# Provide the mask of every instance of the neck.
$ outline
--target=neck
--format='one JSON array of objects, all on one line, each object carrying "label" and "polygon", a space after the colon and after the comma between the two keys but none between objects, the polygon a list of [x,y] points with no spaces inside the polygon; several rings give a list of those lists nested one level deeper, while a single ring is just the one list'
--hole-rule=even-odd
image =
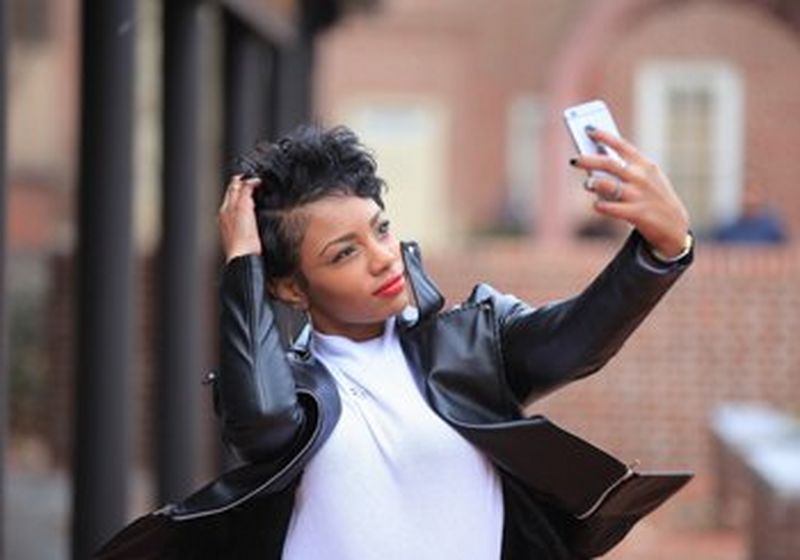
[{"label": "neck", "polygon": [[340,336],[356,342],[360,342],[372,339],[377,338],[383,335],[385,328],[385,322],[370,324],[339,325],[332,328],[328,325],[318,324],[312,320],[313,329],[324,335]]}]

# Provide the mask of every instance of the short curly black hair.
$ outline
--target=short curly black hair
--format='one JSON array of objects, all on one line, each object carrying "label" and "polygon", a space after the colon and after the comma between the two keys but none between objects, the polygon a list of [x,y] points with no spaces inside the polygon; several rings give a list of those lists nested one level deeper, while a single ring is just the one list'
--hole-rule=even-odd
[{"label": "short curly black hair", "polygon": [[261,141],[251,150],[239,156],[234,165],[234,173],[260,178],[261,184],[254,192],[257,221],[266,267],[267,282],[293,275],[299,271],[299,250],[305,231],[306,219],[302,212],[295,211],[304,205],[328,196],[338,194],[353,195],[374,200],[380,208],[384,208],[382,194],[385,188],[385,182],[376,175],[377,168],[375,160],[352,130],[342,125],[327,129],[315,124],[306,124],[300,126],[273,143]]}]

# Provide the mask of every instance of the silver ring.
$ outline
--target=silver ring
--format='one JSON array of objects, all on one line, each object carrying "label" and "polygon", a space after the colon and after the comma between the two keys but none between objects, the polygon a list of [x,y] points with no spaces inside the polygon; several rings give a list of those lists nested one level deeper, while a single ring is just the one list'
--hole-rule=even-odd
[{"label": "silver ring", "polygon": [[629,163],[625,160],[620,159],[619,162],[619,164],[621,168],[623,171],[627,169],[629,165]]},{"label": "silver ring", "polygon": [[610,196],[610,200],[615,201],[620,201],[622,197],[623,185],[621,179],[616,179],[615,186],[614,184],[614,189]]}]

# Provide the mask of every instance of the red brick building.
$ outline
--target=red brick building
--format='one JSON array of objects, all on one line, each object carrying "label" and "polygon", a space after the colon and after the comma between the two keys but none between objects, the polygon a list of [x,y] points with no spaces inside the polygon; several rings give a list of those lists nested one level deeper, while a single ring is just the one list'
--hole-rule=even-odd
[{"label": "red brick building", "polygon": [[[437,279],[453,303],[466,296],[474,281],[485,280],[534,302],[567,296],[585,285],[611,255],[623,232],[612,227],[611,240],[582,241],[577,232],[594,220],[580,176],[566,164],[573,150],[560,117],[568,105],[600,96],[610,104],[620,129],[666,168],[689,207],[701,237],[741,214],[745,192],[755,188],[777,209],[789,234],[800,231],[800,193],[795,184],[800,165],[792,147],[800,144],[800,80],[792,69],[800,66],[800,33],[794,20],[783,20],[758,2],[573,1],[511,0],[488,2],[397,0],[384,2],[381,10],[353,19],[324,38],[319,51],[318,106],[325,121],[350,123],[374,149],[390,186],[389,205],[403,234],[421,238]],[[696,469],[699,477],[674,503],[683,524],[707,523],[713,473],[708,437],[708,414],[716,402],[732,399],[764,400],[790,412],[800,410],[800,349],[790,341],[800,324],[800,256],[795,242],[769,248],[723,245],[700,239],[695,266],[602,373],[532,406],[627,458],[652,466]],[[509,238],[483,234],[521,230],[527,233]]]}]

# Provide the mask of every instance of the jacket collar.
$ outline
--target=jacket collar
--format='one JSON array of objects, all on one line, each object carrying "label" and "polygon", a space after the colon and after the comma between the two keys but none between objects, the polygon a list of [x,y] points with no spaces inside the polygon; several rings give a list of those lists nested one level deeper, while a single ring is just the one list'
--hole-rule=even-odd
[{"label": "jacket collar", "polygon": [[[412,294],[419,315],[414,322],[424,320],[440,311],[446,301],[436,285],[424,270],[419,246],[415,241],[401,242],[401,250],[407,277],[411,286]],[[407,320],[404,313],[402,318]]]},{"label": "jacket collar", "polygon": [[[445,299],[432,279],[428,276],[423,267],[421,255],[418,243],[413,241],[401,242],[401,252],[413,299],[416,306],[415,308],[409,307],[398,317],[398,325],[401,329],[408,328],[436,314],[444,305]],[[307,322],[295,338],[290,350],[297,355],[305,359],[310,355],[311,326]]]}]

